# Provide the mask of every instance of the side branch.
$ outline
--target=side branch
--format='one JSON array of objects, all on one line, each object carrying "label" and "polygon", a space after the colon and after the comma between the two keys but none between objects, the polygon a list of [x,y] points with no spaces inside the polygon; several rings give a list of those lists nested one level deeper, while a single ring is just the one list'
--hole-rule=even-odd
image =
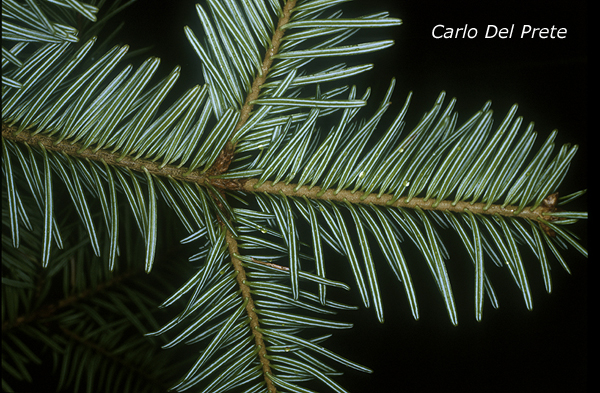
[{"label": "side branch", "polygon": [[247,121],[253,109],[253,104],[250,103],[257,99],[259,95],[261,87],[265,82],[273,61],[272,57],[278,53],[279,48],[284,32],[281,27],[288,23],[291,15],[291,12],[295,5],[296,0],[288,0],[283,9],[273,36],[271,39],[271,44],[265,55],[261,68],[260,74],[254,79],[251,90],[248,95],[242,108],[240,114],[240,118],[235,128],[236,131],[240,129]]},{"label": "side branch", "polygon": [[124,368],[131,370],[137,374],[146,381],[148,385],[161,387],[165,391],[169,388],[163,384],[163,383],[152,375],[145,372],[140,368],[123,360],[122,357],[114,354],[100,345],[95,343],[88,339],[82,337],[76,333],[60,325],[60,328],[64,335],[70,339],[76,341],[82,345],[93,350],[114,363],[119,364]]},{"label": "side branch", "polygon": [[95,151],[91,148],[81,150],[81,145],[76,143],[72,144],[67,141],[56,142],[54,138],[40,134],[33,135],[27,129],[15,135],[17,128],[2,123],[2,137],[12,141],[27,144],[34,147],[42,146],[47,150],[60,152],[75,157],[87,159],[99,162],[103,161],[110,166],[118,166],[144,173],[143,169],[146,168],[150,174],[163,177],[170,177],[174,179],[203,184],[208,180],[208,176],[199,170],[193,171],[186,175],[187,168],[184,167],[180,168],[170,165],[166,165],[161,167],[160,163],[150,161],[142,159],[134,159],[129,156],[125,156],[121,157],[118,153],[113,153],[107,150],[101,149]]},{"label": "side branch", "polygon": [[[252,103],[254,100],[258,99],[261,87],[265,83],[267,76],[272,64],[273,58],[278,52],[284,32],[281,27],[288,23],[293,9],[297,0],[288,0],[283,8],[281,17],[279,18],[277,26],[271,40],[271,44],[266,52],[259,74],[254,80],[251,88],[240,111],[240,117],[234,129],[234,133],[242,127],[246,123],[249,118],[254,106]],[[236,146],[229,140],[221,152],[218,161],[219,165],[213,165],[214,170],[210,174],[219,174],[225,172],[228,168],[229,164],[233,158],[233,153]]]},{"label": "side branch", "polygon": [[244,300],[248,300],[246,307],[246,311],[250,319],[250,326],[255,339],[255,344],[259,349],[258,356],[262,366],[263,373],[267,388],[270,393],[275,393],[276,389],[271,380],[268,376],[271,372],[269,360],[266,357],[266,346],[263,340],[263,336],[257,328],[259,328],[258,316],[255,314],[253,300],[250,291],[250,289],[246,283],[246,276],[244,267],[242,266],[242,262],[235,255],[239,254],[237,243],[230,231],[227,231],[226,240],[234,269],[238,273],[236,278]]},{"label": "side branch", "polygon": [[140,271],[128,271],[100,284],[93,288],[89,288],[82,292],[74,294],[66,298],[60,300],[56,303],[48,304],[29,314],[20,316],[11,322],[7,321],[2,324],[2,332],[3,334],[22,325],[34,322],[38,320],[52,317],[59,310],[72,305],[109,288],[135,275],[140,273]]},{"label": "side branch", "polygon": [[554,207],[543,204],[534,210],[524,209],[519,213],[515,214],[519,207],[510,205],[504,206],[493,204],[485,210],[486,203],[472,203],[464,201],[459,202],[454,205],[452,201],[444,200],[436,205],[436,200],[432,198],[427,200],[415,197],[407,202],[402,198],[392,203],[393,196],[389,194],[384,194],[379,197],[375,194],[371,194],[365,197],[359,192],[353,193],[344,189],[336,194],[334,189],[329,189],[321,194],[321,188],[317,186],[312,187],[302,186],[296,191],[295,189],[297,185],[280,183],[273,185],[270,180],[255,188],[258,179],[250,179],[244,183],[242,190],[249,192],[262,192],[279,195],[283,193],[287,196],[304,196],[311,199],[343,202],[347,201],[351,203],[359,204],[400,207],[416,209],[446,211],[462,213],[466,209],[476,214],[499,215],[510,217],[519,217],[537,221],[541,218],[547,221],[555,218],[550,216],[542,216],[545,212],[552,211]]}]

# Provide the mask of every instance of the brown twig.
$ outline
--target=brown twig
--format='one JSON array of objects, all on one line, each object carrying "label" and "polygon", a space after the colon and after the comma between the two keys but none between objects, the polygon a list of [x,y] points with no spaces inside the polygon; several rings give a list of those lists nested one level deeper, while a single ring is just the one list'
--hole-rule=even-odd
[{"label": "brown twig", "polygon": [[134,159],[129,156],[125,156],[102,149],[95,151],[91,148],[82,149],[80,144],[63,141],[56,143],[56,140],[52,137],[40,134],[34,135],[26,129],[16,135],[17,128],[2,123],[2,137],[12,141],[27,144],[34,147],[43,146],[46,150],[60,152],[75,157],[100,162],[104,161],[107,165],[128,168],[133,171],[144,172],[144,168],[153,175],[181,180],[188,182],[195,182],[199,184],[204,184],[208,177],[199,170],[195,170],[186,175],[187,168],[180,168],[170,165],[166,165],[162,167],[160,163],[150,161],[142,159]]},{"label": "brown twig", "polygon": [[234,255],[238,254],[238,250],[237,241],[234,239],[232,234],[228,231],[226,235],[226,240],[234,269],[238,273],[236,279],[244,300],[248,300],[246,307],[246,311],[250,320],[250,327],[254,336],[255,344],[259,350],[258,355],[262,368],[265,381],[269,392],[271,393],[275,393],[276,389],[272,382],[266,373],[271,373],[270,362],[266,357],[267,353],[262,333],[256,329],[259,327],[258,317],[254,309],[254,303],[251,295],[249,286],[246,283],[246,273],[241,261]]},{"label": "brown twig", "polygon": [[526,218],[537,221],[541,218],[547,221],[557,218],[543,214],[554,211],[552,205],[545,203],[532,211],[526,208],[519,212],[519,207],[510,205],[504,206],[493,204],[486,209],[486,203],[473,203],[462,201],[455,204],[447,199],[437,203],[435,199],[413,198],[407,202],[403,197],[392,203],[393,195],[383,194],[379,197],[375,194],[365,195],[359,192],[353,193],[347,190],[342,190],[336,193],[332,188],[322,192],[320,187],[316,186],[312,187],[302,186],[296,190],[297,185],[280,182],[274,185],[270,180],[257,187],[258,179],[249,179],[244,184],[242,190],[250,192],[260,192],[278,195],[282,193],[288,196],[306,197],[310,199],[327,200],[341,202],[347,201],[354,204],[360,204],[410,208],[414,209],[446,211],[462,213],[466,209],[476,214],[495,215]]},{"label": "brown twig", "polygon": [[[226,239],[234,268],[238,274],[236,278],[243,297],[247,301],[246,311],[250,320],[250,327],[254,336],[256,346],[259,350],[258,355],[262,368],[267,390],[271,393],[276,393],[277,389],[269,377],[271,370],[262,333],[258,330],[259,326],[258,317],[254,310],[254,303],[246,279],[245,271],[240,260],[235,256],[238,252],[237,242],[229,231],[227,231]],[[277,54],[283,35],[282,26],[288,23],[292,11],[297,0],[289,0],[285,5],[274,34],[271,40],[271,45],[265,55],[261,68],[260,74],[255,78],[250,91],[240,112],[240,117],[233,132],[240,130],[249,118],[254,106],[252,102],[258,98],[262,86],[265,82],[273,60],[273,56]],[[209,176],[219,175],[228,169],[234,155],[235,145],[230,139],[226,144],[215,163],[208,171]],[[241,183],[237,182],[233,184],[241,188]],[[224,185],[232,185],[231,182],[225,182]]]},{"label": "brown twig", "polygon": [[[258,99],[262,85],[266,82],[267,76],[273,62],[273,58],[278,52],[284,33],[281,27],[288,23],[292,10],[296,4],[296,0],[288,0],[283,9],[273,36],[271,39],[271,44],[264,57],[260,73],[254,80],[250,91],[240,111],[240,117],[234,129],[233,134],[243,127],[248,120],[254,107],[253,101]],[[230,139],[221,152],[217,160],[209,172],[213,175],[221,174],[227,170],[234,155],[235,145]]]}]

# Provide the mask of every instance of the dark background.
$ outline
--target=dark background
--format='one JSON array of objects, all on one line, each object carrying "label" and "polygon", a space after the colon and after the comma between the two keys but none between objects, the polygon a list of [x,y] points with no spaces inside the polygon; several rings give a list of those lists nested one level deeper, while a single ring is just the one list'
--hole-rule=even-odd
[{"label": "dark background", "polygon": [[[415,254],[410,267],[417,290],[421,316],[419,321],[413,321],[403,290],[385,265],[378,272],[382,283],[386,323],[378,324],[373,309],[342,316],[355,324],[354,330],[337,332],[327,345],[342,355],[375,369],[375,374],[366,375],[350,370],[339,381],[352,392],[367,392],[380,390],[418,392],[459,389],[466,392],[586,391],[587,382],[587,260],[575,252],[564,253],[572,272],[571,277],[556,263],[552,264],[553,294],[545,294],[539,265],[531,255],[523,253],[533,293],[534,311],[527,311],[521,296],[505,268],[497,269],[489,262],[487,271],[499,296],[500,308],[495,311],[487,301],[482,322],[475,322],[473,307],[473,271],[471,263],[457,244],[448,266],[458,306],[459,324],[456,328],[449,321],[441,297],[420,257]],[[428,110],[441,90],[458,99],[457,110],[464,121],[488,100],[492,99],[496,122],[500,121],[513,103],[519,103],[519,115],[524,116],[524,124],[535,121],[539,145],[554,128],[560,131],[555,145],[577,143],[580,149],[560,190],[563,195],[587,187],[587,6],[585,1],[556,2],[540,1],[408,1],[360,0],[344,5],[345,15],[352,16],[387,10],[404,21],[403,26],[366,32],[367,36],[397,41],[395,46],[382,52],[366,55],[356,62],[372,62],[376,67],[360,82],[373,87],[374,102],[383,96],[391,78],[396,76],[395,106],[398,110],[409,90],[414,92],[409,118],[409,126]],[[128,42],[133,49],[152,44],[156,46],[150,53],[162,57],[166,72],[179,63],[183,68],[181,86],[203,82],[197,68],[200,63],[184,37],[183,25],[190,25],[198,35],[201,29],[191,1],[173,2],[145,1],[129,10],[125,36],[131,32]],[[433,39],[431,31],[436,24],[457,28],[467,24],[480,30],[476,39]],[[567,39],[518,38],[523,23],[538,27],[566,27]],[[483,39],[487,24],[508,27],[515,23],[515,33],[511,39]],[[584,199],[578,206],[578,210],[588,209]],[[585,222],[576,233],[585,232]],[[353,304],[361,304],[356,293]],[[346,282],[353,283],[353,278],[347,275]]]},{"label": "dark background", "polygon": [[[421,316],[419,321],[413,320],[403,291],[383,262],[378,274],[382,283],[386,324],[379,324],[372,309],[342,316],[356,325],[354,330],[337,332],[327,345],[344,356],[371,367],[376,373],[367,376],[350,370],[339,381],[352,392],[367,392],[380,390],[413,392],[447,390],[502,392],[546,391],[585,392],[587,384],[587,260],[572,250],[564,254],[572,272],[571,277],[553,260],[553,294],[545,294],[539,265],[529,253],[523,253],[533,293],[534,309],[528,312],[507,270],[485,265],[499,297],[500,308],[495,311],[487,301],[482,322],[475,322],[473,307],[473,269],[455,236],[448,243],[453,258],[447,263],[458,307],[459,325],[455,328],[449,321],[442,300],[420,256],[409,253],[411,271],[417,290]],[[429,109],[441,90],[458,99],[457,110],[465,121],[488,100],[492,99],[496,122],[500,121],[513,103],[519,103],[525,125],[535,120],[539,145],[554,128],[560,131],[555,145],[577,143],[580,149],[560,190],[563,195],[587,187],[587,3],[583,1],[558,2],[538,1],[421,1],[359,0],[343,6],[348,17],[385,10],[404,21],[403,26],[366,32],[364,36],[395,40],[397,45],[385,51],[366,55],[356,62],[372,62],[376,67],[360,82],[373,88],[373,99],[376,103],[383,95],[392,77],[398,78],[393,108],[399,109],[409,90],[414,92],[408,126],[414,125],[423,112]],[[184,37],[183,26],[190,25],[198,35],[201,30],[192,2],[141,1],[125,12],[126,24],[122,38],[135,49],[151,44],[156,46],[148,53],[161,57],[165,74],[178,63],[183,67],[180,87],[187,88],[193,83],[203,83],[198,67],[200,63]],[[476,39],[433,39],[431,29],[438,24],[456,28],[467,25],[480,29]],[[565,27],[568,31],[566,39],[519,38],[523,23],[538,27]],[[508,27],[515,23],[515,33],[511,39],[483,39],[487,24]],[[584,198],[573,210],[588,209]],[[585,236],[586,228],[583,222],[576,232]],[[342,277],[349,283],[354,283],[351,276]],[[357,294],[351,303],[361,304]],[[587,246],[586,236],[581,242]]]}]

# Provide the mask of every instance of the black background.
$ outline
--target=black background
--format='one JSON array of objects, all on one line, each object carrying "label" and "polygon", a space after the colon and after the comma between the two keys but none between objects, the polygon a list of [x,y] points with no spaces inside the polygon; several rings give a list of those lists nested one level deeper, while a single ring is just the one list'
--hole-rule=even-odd
[{"label": "black background", "polygon": [[[529,253],[523,253],[533,293],[534,309],[528,312],[507,270],[495,268],[491,263],[485,265],[499,297],[500,308],[495,311],[487,301],[482,322],[475,322],[473,307],[473,269],[456,236],[446,242],[452,257],[447,264],[458,307],[459,326],[453,327],[449,321],[442,300],[420,256],[407,250],[422,317],[416,322],[412,317],[403,290],[382,260],[378,272],[382,287],[386,324],[379,324],[372,309],[342,315],[341,319],[355,323],[353,330],[336,332],[326,345],[340,354],[372,368],[376,373],[368,375],[349,370],[338,381],[352,392],[392,391],[415,392],[458,390],[465,392],[583,392],[587,385],[587,260],[573,250],[564,254],[572,272],[571,277],[556,263],[552,264],[553,294],[545,294],[539,265]],[[398,111],[409,90],[414,92],[408,126],[414,125],[423,112],[429,109],[441,90],[458,99],[457,109],[464,121],[488,100],[492,99],[497,123],[515,102],[526,123],[535,120],[539,144],[555,127],[560,131],[556,144],[577,143],[580,149],[560,190],[563,195],[587,187],[587,3],[583,1],[558,2],[536,1],[429,1],[358,0],[343,6],[348,17],[386,10],[405,23],[399,27],[365,32],[364,37],[396,40],[396,46],[352,61],[375,63],[375,68],[359,82],[373,88],[373,101],[377,102],[383,96],[392,77],[397,79],[394,106]],[[162,58],[162,69],[165,74],[178,64],[182,66],[182,76],[178,85],[183,91],[196,83],[203,83],[199,69],[200,63],[184,36],[183,26],[190,25],[197,34],[202,31],[191,1],[139,1],[114,20],[125,19],[126,24],[120,36],[134,50],[149,45],[155,46],[148,53]],[[480,29],[476,39],[434,39],[430,31],[438,24],[456,28],[467,25]],[[567,39],[518,38],[523,23],[538,27],[563,27],[568,29]],[[515,23],[515,35],[510,39],[484,39],[487,24],[508,27]],[[332,272],[348,283],[354,283],[347,270],[331,268]],[[361,304],[356,292],[352,297],[337,295],[338,299],[355,304]],[[586,224],[582,223],[576,231],[583,236],[582,243],[587,247]],[[587,210],[586,199],[582,199],[573,210]],[[332,266],[340,266],[345,262],[332,260]]]},{"label": "black background", "polygon": [[[473,269],[455,236],[448,243],[453,258],[447,263],[458,306],[459,325],[455,328],[449,321],[442,300],[420,256],[414,253],[409,263],[416,287],[421,313],[420,321],[413,320],[403,291],[383,262],[378,272],[382,283],[386,323],[378,324],[373,310],[362,310],[342,317],[356,325],[354,329],[340,332],[330,339],[328,346],[344,356],[371,367],[376,373],[367,375],[349,370],[339,381],[352,392],[389,391],[423,392],[460,389],[465,392],[586,391],[587,381],[587,260],[573,250],[564,254],[572,272],[571,277],[553,260],[553,293],[545,294],[539,265],[529,253],[523,253],[533,293],[534,311],[527,311],[519,291],[513,283],[507,270],[488,265],[487,271],[499,296],[500,308],[495,311],[487,301],[482,322],[475,322],[473,307]],[[560,190],[563,195],[587,187],[587,6],[585,1],[556,2],[540,1],[422,1],[358,0],[343,6],[348,17],[386,10],[403,20],[403,26],[366,32],[363,36],[396,40],[395,47],[365,56],[355,62],[372,62],[376,67],[360,82],[373,87],[373,99],[376,103],[383,96],[391,78],[396,76],[395,107],[398,111],[409,90],[414,92],[408,125],[414,125],[423,112],[429,109],[441,90],[458,99],[457,110],[464,121],[488,100],[492,100],[497,123],[501,120],[512,104],[517,103],[525,125],[535,120],[539,145],[554,128],[560,131],[555,144],[576,143],[580,149]],[[182,26],[190,25],[198,35],[202,31],[192,2],[143,1],[126,12],[127,25],[122,36],[135,49],[148,45],[155,45],[150,53],[162,58],[166,72],[179,63],[183,67],[180,85],[186,88],[192,83],[203,83],[199,68],[200,62],[185,39]],[[458,28],[467,24],[480,30],[476,39],[433,39],[431,30],[438,24]],[[541,27],[567,28],[566,39],[519,38],[523,24]],[[512,39],[484,39],[487,24],[505,27],[516,26]],[[587,210],[585,198],[573,210]],[[587,230],[583,222],[576,232],[583,235]],[[339,273],[347,283],[354,283],[352,278]],[[356,293],[351,303],[361,304]]]}]

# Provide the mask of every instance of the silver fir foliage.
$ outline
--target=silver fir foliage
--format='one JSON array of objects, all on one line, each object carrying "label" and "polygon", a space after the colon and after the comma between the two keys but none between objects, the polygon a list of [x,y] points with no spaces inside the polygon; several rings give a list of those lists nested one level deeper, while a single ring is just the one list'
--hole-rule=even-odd
[{"label": "silver fir foliage", "polygon": [[[534,306],[528,275],[531,257],[538,263],[547,293],[552,291],[551,265],[570,271],[562,252],[569,247],[587,257],[587,250],[569,228],[588,213],[569,210],[568,203],[584,194],[586,190],[560,190],[578,146],[555,146],[555,130],[537,143],[533,124],[525,125],[515,106],[496,122],[489,101],[468,119],[459,121],[455,101],[442,92],[416,124],[406,122],[413,93],[399,100],[394,79],[382,98],[351,85],[353,78],[372,69],[374,64],[354,64],[356,58],[393,46],[393,40],[354,41],[362,30],[401,26],[401,20],[382,12],[347,19],[338,8],[340,1],[210,0],[195,7],[199,24],[184,27],[185,36],[198,57],[203,84],[190,87],[174,100],[166,99],[182,71],[178,66],[165,77],[157,77],[160,59],[152,56],[136,67],[125,63],[129,46],[95,38],[104,23],[130,3],[81,2],[73,0],[5,0],[2,5],[3,293],[3,391],[13,391],[9,381],[34,381],[28,367],[43,361],[33,347],[50,351],[59,388],[118,391],[309,392],[316,387],[345,393],[341,371],[348,368],[369,373],[371,369],[328,349],[326,341],[339,329],[351,329],[353,324],[336,320],[335,313],[358,308],[339,301],[345,291],[357,291],[363,307],[371,307],[378,321],[383,322],[385,303],[377,276],[393,274],[415,320],[421,313],[411,267],[420,262],[429,270],[452,325],[459,323],[455,295],[446,264],[452,256],[444,232],[450,232],[462,244],[473,268],[473,317],[481,321],[486,303],[496,308],[500,303],[487,269],[506,267],[528,310]],[[346,260],[353,282],[342,282],[330,274],[329,254],[332,250]],[[180,247],[191,250],[188,263],[169,255]],[[379,102],[372,112],[365,113],[366,102]]]}]

